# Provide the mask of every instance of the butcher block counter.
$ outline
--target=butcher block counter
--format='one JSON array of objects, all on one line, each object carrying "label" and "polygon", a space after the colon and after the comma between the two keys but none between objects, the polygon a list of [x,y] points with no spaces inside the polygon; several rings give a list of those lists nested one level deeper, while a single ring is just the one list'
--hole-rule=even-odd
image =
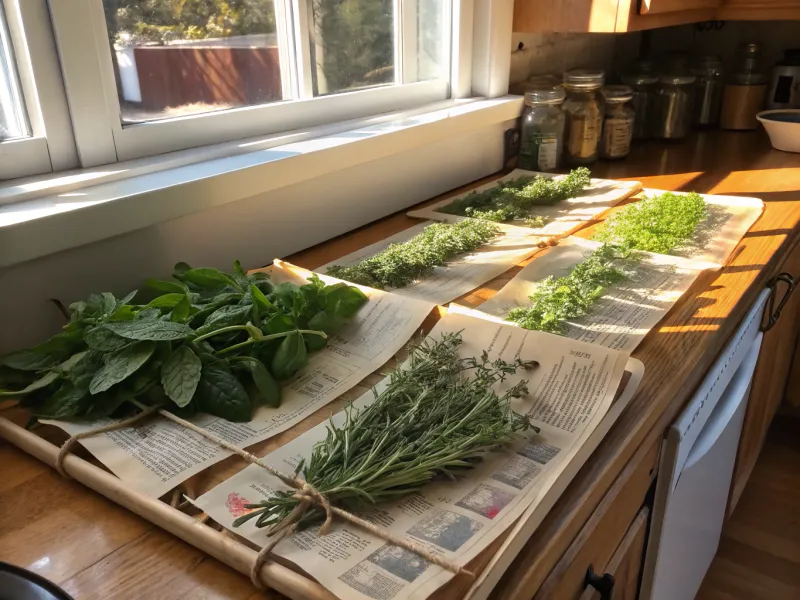
[{"label": "butcher block counter", "polygon": [[[765,201],[765,212],[742,240],[723,269],[704,272],[632,355],[646,364],[646,374],[633,400],[497,585],[491,597],[499,599],[559,599],[600,598],[584,584],[590,564],[598,579],[606,572],[615,576],[614,600],[634,600],[644,551],[648,512],[648,492],[656,476],[661,437],[696,388],[756,298],[775,275],[785,271],[800,279],[800,155],[773,151],[763,133],[702,133],[678,144],[649,143],[636,147],[625,161],[595,165],[593,177],[639,180],[647,188],[757,197]],[[249,579],[74,482],[63,479],[44,464],[0,440],[0,559],[28,568],[57,583],[78,599],[200,598],[233,600],[281,598],[276,592],[256,592]],[[793,294],[776,325],[765,335],[738,455],[729,509],[733,509],[758,455],[767,428],[783,395],[800,327],[800,293]],[[420,223],[404,214],[397,214],[287,258],[299,266],[312,269]],[[489,298],[519,271],[518,266],[458,301],[473,308]],[[460,599],[471,581],[457,577],[434,597]],[[488,551],[470,565],[479,571],[492,556]],[[462,192],[492,179],[488,178],[452,192]],[[576,235],[590,236],[591,226]]]}]

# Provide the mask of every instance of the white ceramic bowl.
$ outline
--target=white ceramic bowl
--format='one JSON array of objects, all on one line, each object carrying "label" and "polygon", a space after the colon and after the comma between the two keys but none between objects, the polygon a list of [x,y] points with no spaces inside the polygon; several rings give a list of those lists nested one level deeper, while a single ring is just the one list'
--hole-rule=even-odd
[{"label": "white ceramic bowl", "polygon": [[757,118],[764,126],[774,148],[783,151],[800,153],[800,109],[778,109],[774,110],[763,111],[757,114]]}]

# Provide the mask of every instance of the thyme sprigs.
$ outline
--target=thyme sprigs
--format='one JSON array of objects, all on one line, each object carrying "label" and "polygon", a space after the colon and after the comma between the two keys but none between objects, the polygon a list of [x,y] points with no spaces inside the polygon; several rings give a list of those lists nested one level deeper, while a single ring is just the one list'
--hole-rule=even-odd
[{"label": "thyme sprigs", "polygon": [[494,188],[469,194],[437,210],[447,214],[466,216],[489,221],[502,222],[527,219],[531,208],[538,205],[551,205],[577,195],[590,184],[590,171],[583,167],[571,171],[566,177],[559,179],[547,178],[539,176],[531,177],[524,177],[500,183]]},{"label": "thyme sprigs", "polygon": [[[309,460],[301,462],[297,470],[305,480],[335,504],[350,510],[398,498],[418,490],[432,479],[443,476],[452,478],[479,463],[485,453],[513,440],[518,433],[532,428],[527,418],[512,411],[508,402],[529,393],[524,380],[499,397],[491,387],[520,368],[529,369],[537,363],[518,360],[510,364],[501,360],[490,361],[486,353],[479,359],[459,357],[458,349],[462,342],[460,334],[444,334],[439,341],[426,340],[410,350],[410,365],[392,372],[387,388],[376,394],[373,403],[359,410],[351,406],[345,409],[346,419],[342,426],[329,423],[327,438],[315,445]],[[254,518],[259,528],[282,521],[299,502],[293,491],[279,493],[257,504],[246,505],[255,510],[235,520],[234,527]],[[299,524],[304,527],[323,518],[323,512],[315,507],[307,512]]]},{"label": "thyme sprigs", "polygon": [[[564,321],[586,315],[595,301],[602,296],[606,288],[625,279],[627,274],[615,265],[615,260],[622,258],[615,247],[604,244],[576,266],[568,275],[557,278],[550,276],[538,283],[530,298],[531,306],[513,308],[506,318],[526,329],[536,330],[560,334],[564,332]],[[632,258],[629,254],[624,258]]]},{"label": "thyme sprigs", "polygon": [[530,297],[531,305],[512,309],[506,319],[519,324],[522,328],[558,333],[564,333],[564,321],[587,315],[592,306],[604,293],[606,288],[627,278],[630,274],[618,267],[622,261],[637,261],[639,251],[667,254],[691,240],[699,223],[705,219],[708,213],[707,205],[699,193],[677,194],[667,192],[627,206],[613,215],[597,229],[592,239],[605,243],[574,268],[570,274],[559,278],[547,277],[538,284]]},{"label": "thyme sprigs", "polygon": [[696,193],[682,194],[668,192],[628,205],[614,214],[596,229],[593,240],[615,244],[624,248],[663,254],[668,254],[692,238],[699,223],[705,219],[708,214],[708,209],[703,197]]},{"label": "thyme sprigs", "polygon": [[464,221],[455,224],[435,223],[426,227],[423,231],[405,242],[392,244],[382,251],[353,265],[346,266],[334,265],[326,271],[329,275],[355,283],[381,289],[388,287],[401,288],[428,275],[438,266],[442,266],[457,256],[474,250],[501,234],[497,226],[478,220]]}]

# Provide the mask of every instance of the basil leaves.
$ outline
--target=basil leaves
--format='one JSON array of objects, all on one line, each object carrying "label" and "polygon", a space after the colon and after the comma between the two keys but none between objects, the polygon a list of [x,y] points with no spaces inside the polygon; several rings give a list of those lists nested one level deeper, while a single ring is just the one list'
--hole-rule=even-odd
[{"label": "basil leaves", "polygon": [[17,397],[38,416],[62,419],[96,418],[113,414],[127,404],[145,405],[162,404],[181,414],[204,412],[233,421],[249,421],[256,406],[280,406],[282,381],[291,378],[308,364],[309,354],[325,347],[328,335],[336,334],[368,299],[358,288],[343,283],[327,286],[314,274],[304,286],[285,282],[275,286],[265,273],[246,274],[237,260],[232,274],[209,268],[192,268],[184,263],[176,265],[172,281],[147,280],[146,289],[117,300],[111,293],[95,294],[70,306],[70,321],[61,332],[42,344],[0,358],[0,397]]}]

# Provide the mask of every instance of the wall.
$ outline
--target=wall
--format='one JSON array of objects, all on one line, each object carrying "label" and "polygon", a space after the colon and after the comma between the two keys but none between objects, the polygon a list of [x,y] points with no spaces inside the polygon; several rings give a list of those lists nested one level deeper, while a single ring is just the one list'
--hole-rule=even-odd
[{"label": "wall", "polygon": [[621,35],[597,33],[514,33],[512,37],[513,50],[517,49],[520,42],[524,45],[523,51],[512,52],[511,83],[518,84],[531,75],[535,75],[552,73],[560,76],[564,71],[575,68],[598,68],[612,74],[616,60],[625,60],[627,56],[635,57],[638,53],[640,33]]},{"label": "wall", "polygon": [[427,147],[381,159],[258,196],[9,268],[0,271],[0,354],[40,341],[58,329],[62,320],[48,298],[58,298],[67,305],[93,292],[110,291],[120,296],[139,285],[148,277],[168,278],[175,262],[184,261],[197,266],[210,266],[229,269],[233,259],[240,259],[246,268],[255,268],[368,223],[396,211],[497,171],[501,168],[503,130],[514,125],[512,121],[446,140]]},{"label": "wall", "polygon": [[653,30],[651,34],[650,47],[652,56],[656,57],[660,54],[670,51],[689,51],[692,55],[715,54],[722,56],[726,67],[730,69],[733,65],[737,47],[740,42],[757,42],[763,45],[763,66],[769,68],[782,58],[784,49],[800,47],[800,22],[794,21],[777,22],[767,21],[726,21],[721,29],[700,31],[694,24]]}]

